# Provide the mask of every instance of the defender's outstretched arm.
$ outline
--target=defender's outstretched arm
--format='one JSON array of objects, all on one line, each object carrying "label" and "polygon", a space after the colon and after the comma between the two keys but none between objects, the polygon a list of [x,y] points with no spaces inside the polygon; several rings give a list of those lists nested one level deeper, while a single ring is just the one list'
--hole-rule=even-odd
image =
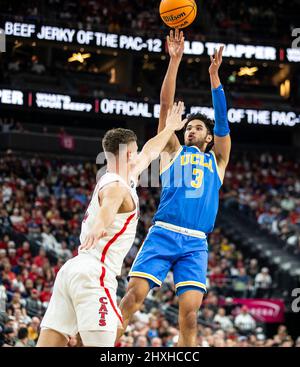
[{"label": "defender's outstretched arm", "polygon": [[141,152],[138,156],[137,161],[134,168],[133,174],[137,180],[139,176],[149,165],[152,161],[159,157],[160,154],[168,143],[172,135],[174,135],[174,132],[183,128],[187,120],[188,119],[182,120],[182,116],[184,109],[184,102],[179,102],[178,104],[174,103],[173,107],[168,110],[166,121],[166,125],[162,131],[157,135],[148,141],[144,146]]}]

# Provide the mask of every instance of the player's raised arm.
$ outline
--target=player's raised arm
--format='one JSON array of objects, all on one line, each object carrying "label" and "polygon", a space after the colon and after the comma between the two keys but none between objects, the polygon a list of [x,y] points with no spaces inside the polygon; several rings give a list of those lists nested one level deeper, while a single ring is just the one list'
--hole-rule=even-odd
[{"label": "player's raised arm", "polygon": [[220,81],[218,70],[222,62],[222,53],[225,46],[221,46],[218,52],[216,49],[214,56],[210,56],[211,62],[209,69],[212,93],[212,98],[215,116],[214,137],[214,150],[216,157],[220,174],[223,179],[226,167],[229,161],[230,152],[231,148],[231,144],[230,131],[227,116],[227,107],[225,95],[223,87]]},{"label": "player's raised arm", "polygon": [[[158,133],[164,129],[166,125],[166,120],[169,108],[173,106],[175,94],[176,86],[176,80],[179,67],[182,57],[184,49],[184,38],[183,33],[176,29],[175,31],[171,30],[169,36],[167,36],[167,42],[168,50],[170,57],[169,65],[162,85],[160,95],[160,112],[158,129]],[[180,144],[178,139],[174,133],[170,139],[168,146],[168,151],[173,152],[179,148]]]},{"label": "player's raised arm", "polygon": [[166,125],[162,131],[154,137],[147,142],[144,146],[141,152],[138,156],[137,161],[134,168],[133,174],[137,180],[144,169],[148,167],[152,161],[159,157],[160,154],[168,143],[168,142],[175,131],[182,130],[188,119],[182,120],[182,116],[184,109],[184,102],[174,103],[174,105],[168,111],[166,119]]},{"label": "player's raised arm", "polygon": [[80,250],[93,248],[99,240],[107,235],[106,229],[112,224],[119,209],[122,204],[125,197],[129,190],[121,184],[117,182],[111,184],[102,190],[98,194],[98,198],[100,203],[100,209],[97,217],[93,226],[91,230],[87,235],[83,243],[79,247]]}]

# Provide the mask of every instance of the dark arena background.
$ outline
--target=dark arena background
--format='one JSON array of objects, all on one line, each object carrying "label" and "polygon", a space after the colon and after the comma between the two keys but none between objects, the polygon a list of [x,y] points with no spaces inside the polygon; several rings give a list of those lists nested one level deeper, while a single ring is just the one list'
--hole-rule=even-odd
[{"label": "dark arena background", "polygon": [[[65,261],[77,254],[81,222],[95,184],[97,171],[96,158],[101,149],[101,140],[106,130],[115,127],[127,127],[137,134],[139,148],[156,133],[159,110],[159,95],[169,58],[165,41],[169,31],[159,17],[159,0],[77,0],[22,1],[2,0],[0,4],[1,51],[0,56],[0,346],[35,346],[40,331],[39,326],[48,304],[56,274]],[[198,315],[198,346],[206,347],[300,347],[300,339],[300,32],[300,1],[267,0],[257,1],[197,0],[198,13],[193,24],[184,29],[185,51],[178,74],[176,99],[185,101],[186,113],[200,111],[211,116],[213,112],[208,68],[214,48],[221,43],[225,45],[220,77],[226,93],[232,142],[232,151],[220,197],[220,208],[214,232],[209,235],[208,291]],[[178,340],[178,300],[175,294],[171,272],[161,288],[151,291],[142,309],[135,316],[118,346],[132,347],[161,346],[176,347]],[[118,300],[124,295],[128,283],[127,274],[149,228],[159,200],[160,188],[147,185],[145,180],[138,190],[141,212],[136,239],[125,260],[119,281]],[[75,335],[69,342],[69,347],[76,347],[78,343]]]}]

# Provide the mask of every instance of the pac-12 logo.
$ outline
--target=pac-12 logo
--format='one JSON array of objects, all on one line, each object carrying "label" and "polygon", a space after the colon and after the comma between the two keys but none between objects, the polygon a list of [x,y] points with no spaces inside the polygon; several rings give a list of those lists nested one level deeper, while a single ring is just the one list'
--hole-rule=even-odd
[{"label": "pac-12 logo", "polygon": [[107,297],[100,297],[99,300],[100,304],[99,313],[100,317],[99,322],[99,326],[106,326],[106,315],[108,314],[108,310],[106,305],[108,304],[107,299]]}]

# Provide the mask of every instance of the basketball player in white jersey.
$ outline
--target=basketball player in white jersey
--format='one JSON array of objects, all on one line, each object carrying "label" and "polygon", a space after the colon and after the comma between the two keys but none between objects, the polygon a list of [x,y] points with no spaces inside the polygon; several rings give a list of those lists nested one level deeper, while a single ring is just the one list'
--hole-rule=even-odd
[{"label": "basketball player in white jersey", "polygon": [[186,121],[180,120],[185,106],[180,102],[172,107],[169,111],[166,128],[159,134],[146,143],[140,154],[138,154],[137,137],[131,130],[123,129],[111,129],[105,135],[102,142],[107,161],[107,173],[103,175],[96,185],[93,195],[83,220],[80,241],[79,254],[65,263],[58,273],[55,282],[52,296],[47,310],[41,324],[41,332],[37,343],[37,347],[55,347],[67,345],[69,337],[79,333],[84,346],[113,347],[115,342],[118,325],[123,323],[121,313],[116,302],[117,281],[116,276],[120,275],[123,261],[135,238],[138,219],[138,198],[136,192],[136,184],[142,171],[148,167],[152,160],[156,159],[164,148],[174,132],[183,128]]}]

